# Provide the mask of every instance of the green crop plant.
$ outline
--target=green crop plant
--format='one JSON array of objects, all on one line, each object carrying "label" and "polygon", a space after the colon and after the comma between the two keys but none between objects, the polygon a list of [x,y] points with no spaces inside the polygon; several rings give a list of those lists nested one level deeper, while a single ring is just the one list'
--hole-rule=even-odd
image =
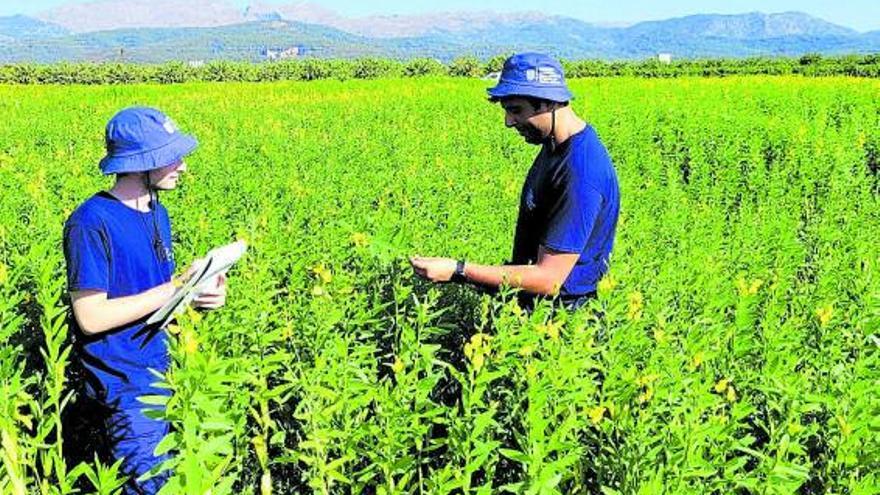
[{"label": "green crop plant", "polygon": [[[486,81],[448,77],[430,60],[398,65],[369,59],[349,64],[320,62],[248,68],[217,64],[189,76],[189,68],[67,67],[80,80],[91,73],[92,85],[0,85],[0,337],[0,493],[119,493],[121,467],[88,451],[67,459],[79,442],[67,418],[82,396],[70,374],[74,356],[67,333],[61,230],[65,217],[88,195],[110,185],[95,165],[103,153],[103,125],[120,107],[151,104],[167,112],[201,141],[177,190],[161,196],[173,220],[178,267],[218,245],[241,237],[251,249],[229,275],[229,304],[218,312],[186,314],[171,328],[173,367],[155,380],[174,395],[143,398],[145,408],[174,425],[160,449],[173,457],[159,468],[172,470],[164,493],[603,494],[670,493],[878,493],[880,485],[880,242],[880,82],[871,78],[776,76],[661,79],[668,67],[584,63],[571,69],[654,76],[573,79],[574,105],[606,142],[620,177],[623,203],[609,275],[600,283],[598,299],[573,314],[543,306],[522,313],[509,290],[494,296],[454,285],[430,286],[413,277],[406,256],[442,254],[493,264],[508,259],[521,185],[536,151],[503,126],[503,111],[485,100]],[[681,64],[675,68],[688,74],[763,71],[769,63]],[[784,73],[826,70],[832,59],[787,62]],[[39,79],[47,69],[24,67],[13,74]]]}]

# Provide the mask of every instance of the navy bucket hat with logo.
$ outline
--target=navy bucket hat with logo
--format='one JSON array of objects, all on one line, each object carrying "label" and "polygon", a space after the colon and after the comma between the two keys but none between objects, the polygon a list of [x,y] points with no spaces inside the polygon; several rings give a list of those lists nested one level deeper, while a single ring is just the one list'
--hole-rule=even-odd
[{"label": "navy bucket hat with logo", "polygon": [[509,57],[505,62],[498,82],[496,86],[487,90],[491,100],[514,96],[523,96],[534,97],[561,103],[571,101],[574,97],[566,86],[563,69],[559,61],[545,54],[535,53],[521,53]]},{"label": "navy bucket hat with logo", "polygon": [[181,132],[173,121],[160,111],[150,107],[131,107],[122,110],[112,117],[106,126],[105,139],[107,154],[100,162],[100,168],[104,175],[127,173],[144,172],[168,166],[177,162],[195,150],[199,143],[194,137]]}]

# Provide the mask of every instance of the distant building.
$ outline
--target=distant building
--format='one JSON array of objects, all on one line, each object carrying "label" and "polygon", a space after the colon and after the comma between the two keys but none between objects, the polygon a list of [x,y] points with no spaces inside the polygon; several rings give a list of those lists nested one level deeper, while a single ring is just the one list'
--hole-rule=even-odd
[{"label": "distant building", "polygon": [[295,47],[281,48],[265,48],[262,54],[265,60],[271,61],[295,58],[301,55],[303,50],[300,46],[293,46]]},{"label": "distant building", "polygon": [[186,65],[189,67],[194,68],[198,68],[204,66],[205,64],[204,60],[189,60]]},{"label": "distant building", "polygon": [[658,53],[658,58],[659,62],[666,64],[671,64],[672,60],[672,54],[670,53],[660,53],[659,55]]}]

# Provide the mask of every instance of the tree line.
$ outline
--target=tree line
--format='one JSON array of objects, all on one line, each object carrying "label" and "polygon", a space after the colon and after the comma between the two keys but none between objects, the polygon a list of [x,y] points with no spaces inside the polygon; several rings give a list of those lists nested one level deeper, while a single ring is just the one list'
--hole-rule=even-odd
[{"label": "tree line", "polygon": [[[155,83],[164,84],[203,81],[243,81],[254,82],[288,80],[304,81],[320,79],[362,79],[433,76],[474,77],[490,77],[499,71],[507,54],[483,60],[470,56],[457,58],[446,65],[434,59],[421,58],[405,61],[377,58],[364,58],[348,60],[307,58],[258,63],[223,61],[200,63],[171,62],[160,64],[106,63],[71,63],[45,64],[23,63],[0,65],[0,84],[112,84]],[[568,78],[613,77],[671,78],[676,77],[719,77],[739,75],[779,75],[880,77],[880,54],[833,56],[807,54],[797,58],[758,57],[737,59],[683,59],[665,63],[656,59],[634,61],[572,60],[563,62]]]}]

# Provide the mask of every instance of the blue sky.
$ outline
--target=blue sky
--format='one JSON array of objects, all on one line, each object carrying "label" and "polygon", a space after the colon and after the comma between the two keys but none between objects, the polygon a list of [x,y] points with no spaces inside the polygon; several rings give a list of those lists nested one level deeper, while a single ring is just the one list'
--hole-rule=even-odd
[{"label": "blue sky", "polygon": [[[438,7],[439,2],[426,0],[386,0],[382,2],[371,2],[348,0],[318,0],[313,2],[346,15],[355,16],[374,14],[411,14],[437,11],[482,10],[506,11],[521,10],[539,10],[547,13],[571,16],[591,22],[605,23],[612,22],[633,22],[666,18],[697,13],[737,13],[760,11],[768,13],[795,10],[804,12],[838,24],[862,31],[880,30],[880,8],[875,0],[829,1],[801,0],[766,0],[762,1],[742,0],[725,1],[709,0],[682,0],[662,2],[645,0],[622,2],[603,0],[557,0],[551,3],[544,0],[485,0],[478,2],[471,0],[446,0]],[[70,2],[81,2],[85,0],[0,0],[0,15],[31,14]],[[262,0],[271,3],[296,3],[297,0]],[[228,0],[243,6],[247,4],[247,0]]]}]

